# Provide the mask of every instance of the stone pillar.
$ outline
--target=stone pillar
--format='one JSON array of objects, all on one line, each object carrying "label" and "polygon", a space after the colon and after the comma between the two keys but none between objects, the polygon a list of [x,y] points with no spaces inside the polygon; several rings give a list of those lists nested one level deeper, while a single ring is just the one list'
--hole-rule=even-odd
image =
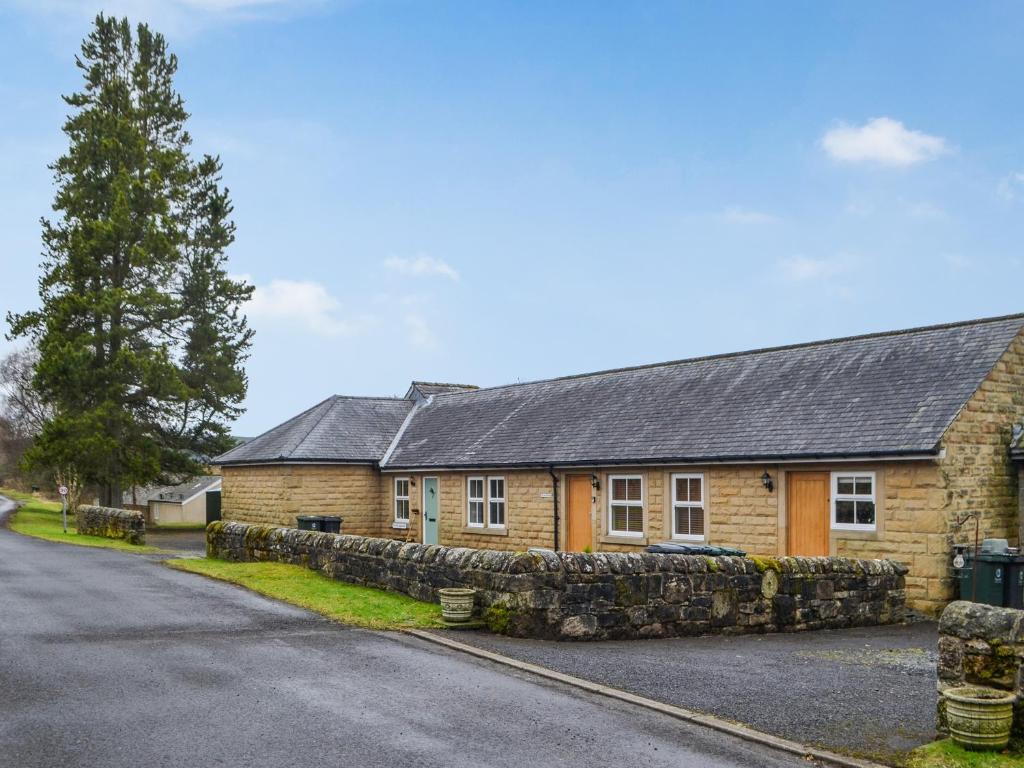
[{"label": "stone pillar", "polygon": [[1024,611],[997,607],[964,601],[957,601],[950,604],[942,614],[939,625],[937,687],[940,694],[937,712],[937,729],[944,733],[949,732],[945,715],[945,702],[940,693],[949,688],[964,685],[978,685],[1012,692],[1018,695],[1012,734],[1017,739],[1024,737],[1024,702],[1021,695],[1024,690]]}]

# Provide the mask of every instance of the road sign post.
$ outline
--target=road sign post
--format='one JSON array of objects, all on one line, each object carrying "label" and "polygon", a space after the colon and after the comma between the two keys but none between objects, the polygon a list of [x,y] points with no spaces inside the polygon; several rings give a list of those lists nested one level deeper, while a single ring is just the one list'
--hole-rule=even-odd
[{"label": "road sign post", "polygon": [[66,535],[67,531],[67,499],[68,489],[65,485],[60,485],[58,491],[62,499],[62,514],[63,530]]}]

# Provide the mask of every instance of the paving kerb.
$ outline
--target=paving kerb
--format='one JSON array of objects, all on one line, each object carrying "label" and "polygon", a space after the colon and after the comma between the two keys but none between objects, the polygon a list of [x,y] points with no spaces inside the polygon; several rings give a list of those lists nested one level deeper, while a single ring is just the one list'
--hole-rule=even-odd
[{"label": "paving kerb", "polygon": [[452,640],[424,630],[408,629],[405,633],[444,647],[603,696],[661,713],[685,722],[702,726],[754,743],[842,768],[889,768],[879,763],[846,756],[773,735],[710,715],[667,704],[597,683]]}]

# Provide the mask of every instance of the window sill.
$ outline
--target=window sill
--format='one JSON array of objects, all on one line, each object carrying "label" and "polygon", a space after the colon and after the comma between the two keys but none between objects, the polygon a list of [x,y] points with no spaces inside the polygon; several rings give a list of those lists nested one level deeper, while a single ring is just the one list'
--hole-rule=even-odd
[{"label": "window sill", "polygon": [[508,528],[468,527],[470,526],[464,526],[461,531],[466,534],[472,534],[488,536],[508,536]]},{"label": "window sill", "polygon": [[599,537],[599,543],[628,545],[639,546],[645,546],[649,543],[649,539],[647,535],[634,536],[611,534],[606,534]]},{"label": "window sill", "polygon": [[876,540],[881,538],[880,531],[876,528],[832,528],[830,532],[832,537],[838,539],[855,539]]},{"label": "window sill", "polygon": [[683,543],[703,544],[707,542],[703,536],[688,536],[676,535],[671,537],[671,541]]}]

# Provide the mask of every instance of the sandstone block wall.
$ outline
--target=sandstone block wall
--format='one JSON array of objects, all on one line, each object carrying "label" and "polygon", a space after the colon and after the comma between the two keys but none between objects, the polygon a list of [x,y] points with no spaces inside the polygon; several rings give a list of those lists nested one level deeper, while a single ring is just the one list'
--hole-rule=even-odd
[{"label": "sandstone block wall", "polygon": [[[636,469],[594,470],[601,487],[593,492],[590,514],[593,534],[591,548],[595,551],[638,551],[648,544],[671,539],[670,506],[670,477],[673,472],[704,472],[707,491],[708,540],[716,544],[739,547],[751,553],[769,555],[778,554],[778,498],[764,490],[760,480],[762,467],[664,468],[641,467]],[[541,470],[491,471],[477,472],[415,473],[384,476],[385,516],[389,527],[393,518],[395,477],[410,477],[411,517],[408,533],[384,531],[384,535],[411,541],[421,541],[422,480],[426,476],[438,476],[440,493],[440,541],[446,545],[518,550],[534,547],[555,548],[554,490],[549,472]],[[608,477],[612,474],[640,474],[644,480],[645,536],[631,539],[611,536],[609,531],[607,497]],[[506,526],[504,530],[472,528],[467,525],[468,477],[503,477],[506,482]],[[564,548],[566,540],[566,479],[571,473],[558,472],[557,490],[560,519],[558,548]]]},{"label": "sandstone block wall", "polygon": [[358,535],[380,536],[384,525],[382,485],[387,481],[370,465],[282,465],[224,466],[222,472],[222,518],[260,524],[294,526],[299,514],[337,515],[343,517],[343,530]]},{"label": "sandstone block wall", "polygon": [[[409,541],[422,541],[422,484],[425,477],[437,477],[440,495],[439,541],[447,545],[497,549],[524,550],[530,547],[554,548],[554,532],[551,478],[545,471],[512,471],[388,474],[384,476],[385,522],[384,536]],[[470,527],[467,520],[468,477],[501,477],[505,479],[506,516],[504,528]],[[408,478],[410,482],[410,523],[407,531],[389,530],[394,517],[394,478]]]},{"label": "sandstone block wall", "polygon": [[934,462],[896,462],[886,465],[884,479],[884,510],[878,535],[841,539],[837,553],[861,557],[892,557],[906,564],[911,568],[907,579],[908,599],[913,608],[936,614],[956,595],[951,569],[953,542],[973,542],[974,521],[957,530],[955,522],[969,511],[980,513],[982,537],[1008,538],[1012,543],[1018,543],[1019,477],[1008,453],[1013,423],[1024,422],[1024,337],[1018,336],[947,430],[941,444],[947,455]]},{"label": "sandstone block wall", "polygon": [[208,556],[237,561],[277,561],[306,566],[343,581],[398,591],[422,600],[436,601],[439,588],[458,586],[478,589],[478,607],[491,629],[511,635],[557,639],[603,639],[802,630],[880,624],[899,620],[903,614],[905,568],[897,563],[829,558],[788,558],[770,560],[628,553],[528,553],[426,545],[384,539],[329,534],[215,521],[207,529]]},{"label": "sandstone block wall", "polygon": [[131,544],[141,545],[145,543],[145,518],[142,512],[86,505],[79,505],[75,516],[77,532],[80,534],[98,536],[115,539],[122,539]]},{"label": "sandstone block wall", "polygon": [[[1019,696],[1015,709],[1012,737],[1020,743],[1024,738],[1024,637],[1024,611],[990,606],[964,601],[956,601],[947,606],[940,618],[938,648],[939,654],[937,687],[940,693],[948,688],[964,685],[980,685],[1012,692]],[[945,702],[940,695],[938,704],[937,727],[942,732],[948,732],[945,714]]]}]

